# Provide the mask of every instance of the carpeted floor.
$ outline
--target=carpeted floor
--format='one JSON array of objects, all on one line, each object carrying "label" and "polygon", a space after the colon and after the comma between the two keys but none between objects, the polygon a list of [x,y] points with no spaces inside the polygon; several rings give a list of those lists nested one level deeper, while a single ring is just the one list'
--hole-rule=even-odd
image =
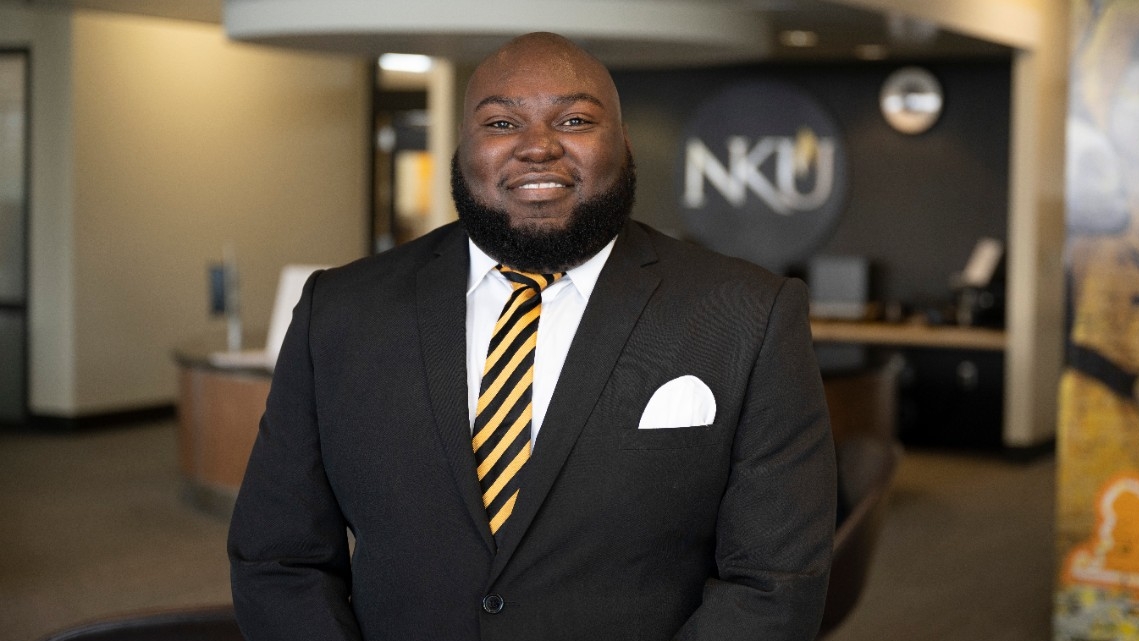
[{"label": "carpeted floor", "polygon": [[[167,422],[71,435],[0,433],[0,641],[32,641],[49,632],[88,619],[138,610],[229,602],[228,571],[224,553],[226,522],[187,506],[181,499],[174,424]],[[1050,456],[1027,463],[1008,462],[994,455],[925,451],[907,451],[895,488],[886,526],[864,599],[846,624],[831,637],[832,641],[1042,641],[1050,638],[1054,464]]]},{"label": "carpeted floor", "polygon": [[83,620],[130,610],[229,602],[228,567],[223,546],[227,527],[223,520],[197,512],[182,502],[173,422],[73,435],[0,434],[0,512],[4,523],[0,530],[0,638],[4,641],[32,641],[43,634]]},{"label": "carpeted floor", "polygon": [[1051,455],[1028,463],[1008,461],[993,455],[911,450],[907,452],[894,487],[886,522],[864,598],[852,616],[828,641],[1045,641],[1051,638],[1055,465]]}]

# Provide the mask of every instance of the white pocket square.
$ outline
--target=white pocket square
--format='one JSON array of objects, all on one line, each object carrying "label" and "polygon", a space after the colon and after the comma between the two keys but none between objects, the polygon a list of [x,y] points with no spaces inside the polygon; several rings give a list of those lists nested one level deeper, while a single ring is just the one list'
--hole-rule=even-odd
[{"label": "white pocket square", "polygon": [[703,381],[692,375],[685,375],[669,381],[656,390],[642,414],[638,428],[645,429],[671,428],[708,425],[714,422],[716,410],[716,403],[711,390]]}]

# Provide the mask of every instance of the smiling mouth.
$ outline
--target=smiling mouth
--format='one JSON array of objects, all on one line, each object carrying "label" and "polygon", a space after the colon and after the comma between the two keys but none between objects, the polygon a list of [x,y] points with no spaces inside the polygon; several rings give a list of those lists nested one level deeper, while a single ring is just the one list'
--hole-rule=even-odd
[{"label": "smiling mouth", "polygon": [[574,182],[571,177],[558,172],[529,172],[504,181],[503,186],[511,191],[536,195],[540,192],[561,192],[574,187]]},{"label": "smiling mouth", "polygon": [[516,200],[536,206],[543,206],[549,203],[562,200],[572,193],[574,185],[572,181],[560,176],[546,174],[548,175],[534,175],[518,179],[506,187]]}]

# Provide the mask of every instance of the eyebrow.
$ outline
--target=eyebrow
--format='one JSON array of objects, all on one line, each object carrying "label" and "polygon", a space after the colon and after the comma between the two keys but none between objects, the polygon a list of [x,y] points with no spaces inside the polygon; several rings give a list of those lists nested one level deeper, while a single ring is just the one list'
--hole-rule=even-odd
[{"label": "eyebrow", "polygon": [[[591,103],[603,108],[604,106],[601,100],[591,94],[583,92],[568,94],[554,97],[549,103],[556,105],[567,105],[579,102],[586,102]],[[506,107],[519,107],[523,105],[525,101],[518,98],[512,98],[501,95],[491,95],[480,101],[474,108],[476,112],[488,105],[498,105]]]}]

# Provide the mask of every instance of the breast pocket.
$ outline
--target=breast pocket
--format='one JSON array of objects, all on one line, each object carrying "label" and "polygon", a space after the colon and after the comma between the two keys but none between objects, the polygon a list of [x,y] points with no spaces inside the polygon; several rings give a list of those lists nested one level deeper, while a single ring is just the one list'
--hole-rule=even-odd
[{"label": "breast pocket", "polygon": [[711,424],[706,425],[671,428],[639,429],[626,430],[621,433],[620,444],[621,449],[630,450],[647,450],[680,449],[711,446],[721,442],[723,435],[723,427]]}]

